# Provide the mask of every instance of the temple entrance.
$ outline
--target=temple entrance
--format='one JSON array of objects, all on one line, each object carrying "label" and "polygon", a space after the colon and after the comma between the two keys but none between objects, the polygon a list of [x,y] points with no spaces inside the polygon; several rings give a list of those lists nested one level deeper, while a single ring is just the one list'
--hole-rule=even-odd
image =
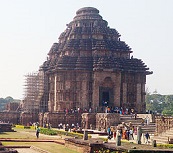
[{"label": "temple entrance", "polygon": [[104,106],[108,106],[108,102],[110,101],[109,94],[109,92],[102,92],[102,100],[104,104]]},{"label": "temple entrance", "polygon": [[99,90],[99,106],[103,106],[101,107],[105,106],[105,107],[109,106],[109,107],[113,106],[113,89],[112,88],[104,87],[100,87]]}]

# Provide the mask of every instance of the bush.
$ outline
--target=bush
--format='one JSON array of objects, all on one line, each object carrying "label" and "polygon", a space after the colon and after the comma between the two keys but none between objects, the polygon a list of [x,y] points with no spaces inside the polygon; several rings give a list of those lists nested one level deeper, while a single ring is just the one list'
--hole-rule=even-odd
[{"label": "bush", "polygon": [[173,144],[157,144],[157,147],[164,148],[173,148]]},{"label": "bush", "polygon": [[[75,132],[69,132],[61,130],[56,130],[45,128],[40,128],[40,133],[48,135],[64,135],[73,137],[82,138],[83,138],[83,134]],[[16,128],[26,129],[30,129],[35,130],[35,127],[33,126],[27,126],[19,125],[15,125]],[[91,138],[91,135],[88,135],[88,138]],[[103,140],[103,141],[107,141],[104,137]]]},{"label": "bush", "polygon": [[30,129],[30,126],[24,126],[24,129]]},{"label": "bush", "polygon": [[[57,131],[57,134],[61,135],[65,135],[73,137],[82,138],[83,138],[83,134],[76,132],[71,132],[59,130],[55,130]],[[88,135],[88,138],[91,138],[91,135]]]},{"label": "bush", "polygon": [[41,128],[40,131],[40,133],[48,135],[57,135],[57,131],[55,130],[45,128]]},{"label": "bush", "polygon": [[18,125],[16,125],[12,126],[17,128],[24,129],[30,129],[35,130],[35,126],[30,126]]},{"label": "bush", "polygon": [[19,125],[15,125],[16,128],[25,129],[30,129],[30,126]]}]

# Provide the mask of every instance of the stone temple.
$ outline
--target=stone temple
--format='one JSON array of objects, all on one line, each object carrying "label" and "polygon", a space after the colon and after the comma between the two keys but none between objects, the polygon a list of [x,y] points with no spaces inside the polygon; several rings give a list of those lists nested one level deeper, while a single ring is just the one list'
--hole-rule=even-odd
[{"label": "stone temple", "polygon": [[64,32],[60,34],[58,43],[54,43],[49,51],[47,60],[40,67],[40,71],[44,76],[44,93],[43,97],[48,100],[41,105],[44,111],[53,112],[61,112],[67,109],[76,108],[87,109],[87,110],[91,109],[94,111],[101,112],[105,106],[112,107],[119,107],[133,109],[139,113],[144,113],[146,108],[145,103],[145,93],[146,75],[152,74],[148,67],[144,64],[142,60],[135,58],[131,55],[132,51],[130,47],[125,42],[120,40],[120,35],[117,30],[108,26],[108,22],[102,18],[98,9],[91,7],[85,7],[78,10],[75,17],[73,19],[67,26]]}]

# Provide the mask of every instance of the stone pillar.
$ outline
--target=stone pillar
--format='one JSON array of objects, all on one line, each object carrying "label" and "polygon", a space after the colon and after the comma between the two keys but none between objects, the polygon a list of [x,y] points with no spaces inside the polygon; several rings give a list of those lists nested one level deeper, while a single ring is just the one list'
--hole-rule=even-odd
[{"label": "stone pillar", "polygon": [[121,137],[120,130],[117,130],[116,135],[116,146],[121,146]]},{"label": "stone pillar", "polygon": [[142,99],[141,94],[142,92],[141,87],[141,83],[137,83],[137,85],[136,89],[137,87],[136,92],[136,107],[134,109],[136,110],[134,111],[141,112],[141,109],[139,108],[143,107],[141,105],[142,101],[141,97]]},{"label": "stone pillar", "polygon": [[57,83],[57,76],[55,74],[54,82],[55,80],[54,85],[54,109],[52,110],[56,111],[57,107],[57,87],[56,89]]},{"label": "stone pillar", "polygon": [[94,72],[93,75],[94,82],[93,83],[93,88],[92,101],[93,99],[92,108],[95,109],[97,107],[99,110],[97,111],[100,111],[99,103],[99,80],[97,79],[99,75],[99,73],[98,72]]},{"label": "stone pillar", "polygon": [[85,130],[84,129],[83,140],[88,140],[88,132],[89,131]]},{"label": "stone pillar", "polygon": [[141,140],[142,132],[141,126],[140,126],[138,127],[137,128],[137,144],[141,144]]},{"label": "stone pillar", "polygon": [[123,83],[123,104],[127,105],[125,106],[128,107],[127,104],[127,83]]}]

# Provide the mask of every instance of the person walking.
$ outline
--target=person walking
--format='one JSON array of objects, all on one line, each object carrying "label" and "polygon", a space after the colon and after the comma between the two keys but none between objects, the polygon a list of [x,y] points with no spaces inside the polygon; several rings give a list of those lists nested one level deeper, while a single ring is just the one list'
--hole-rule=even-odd
[{"label": "person walking", "polygon": [[39,125],[36,130],[36,136],[38,140],[39,136],[40,130]]},{"label": "person walking", "polygon": [[150,138],[150,136],[148,132],[146,132],[145,135],[145,139],[146,139],[145,143],[148,144],[150,142],[148,141]]}]

